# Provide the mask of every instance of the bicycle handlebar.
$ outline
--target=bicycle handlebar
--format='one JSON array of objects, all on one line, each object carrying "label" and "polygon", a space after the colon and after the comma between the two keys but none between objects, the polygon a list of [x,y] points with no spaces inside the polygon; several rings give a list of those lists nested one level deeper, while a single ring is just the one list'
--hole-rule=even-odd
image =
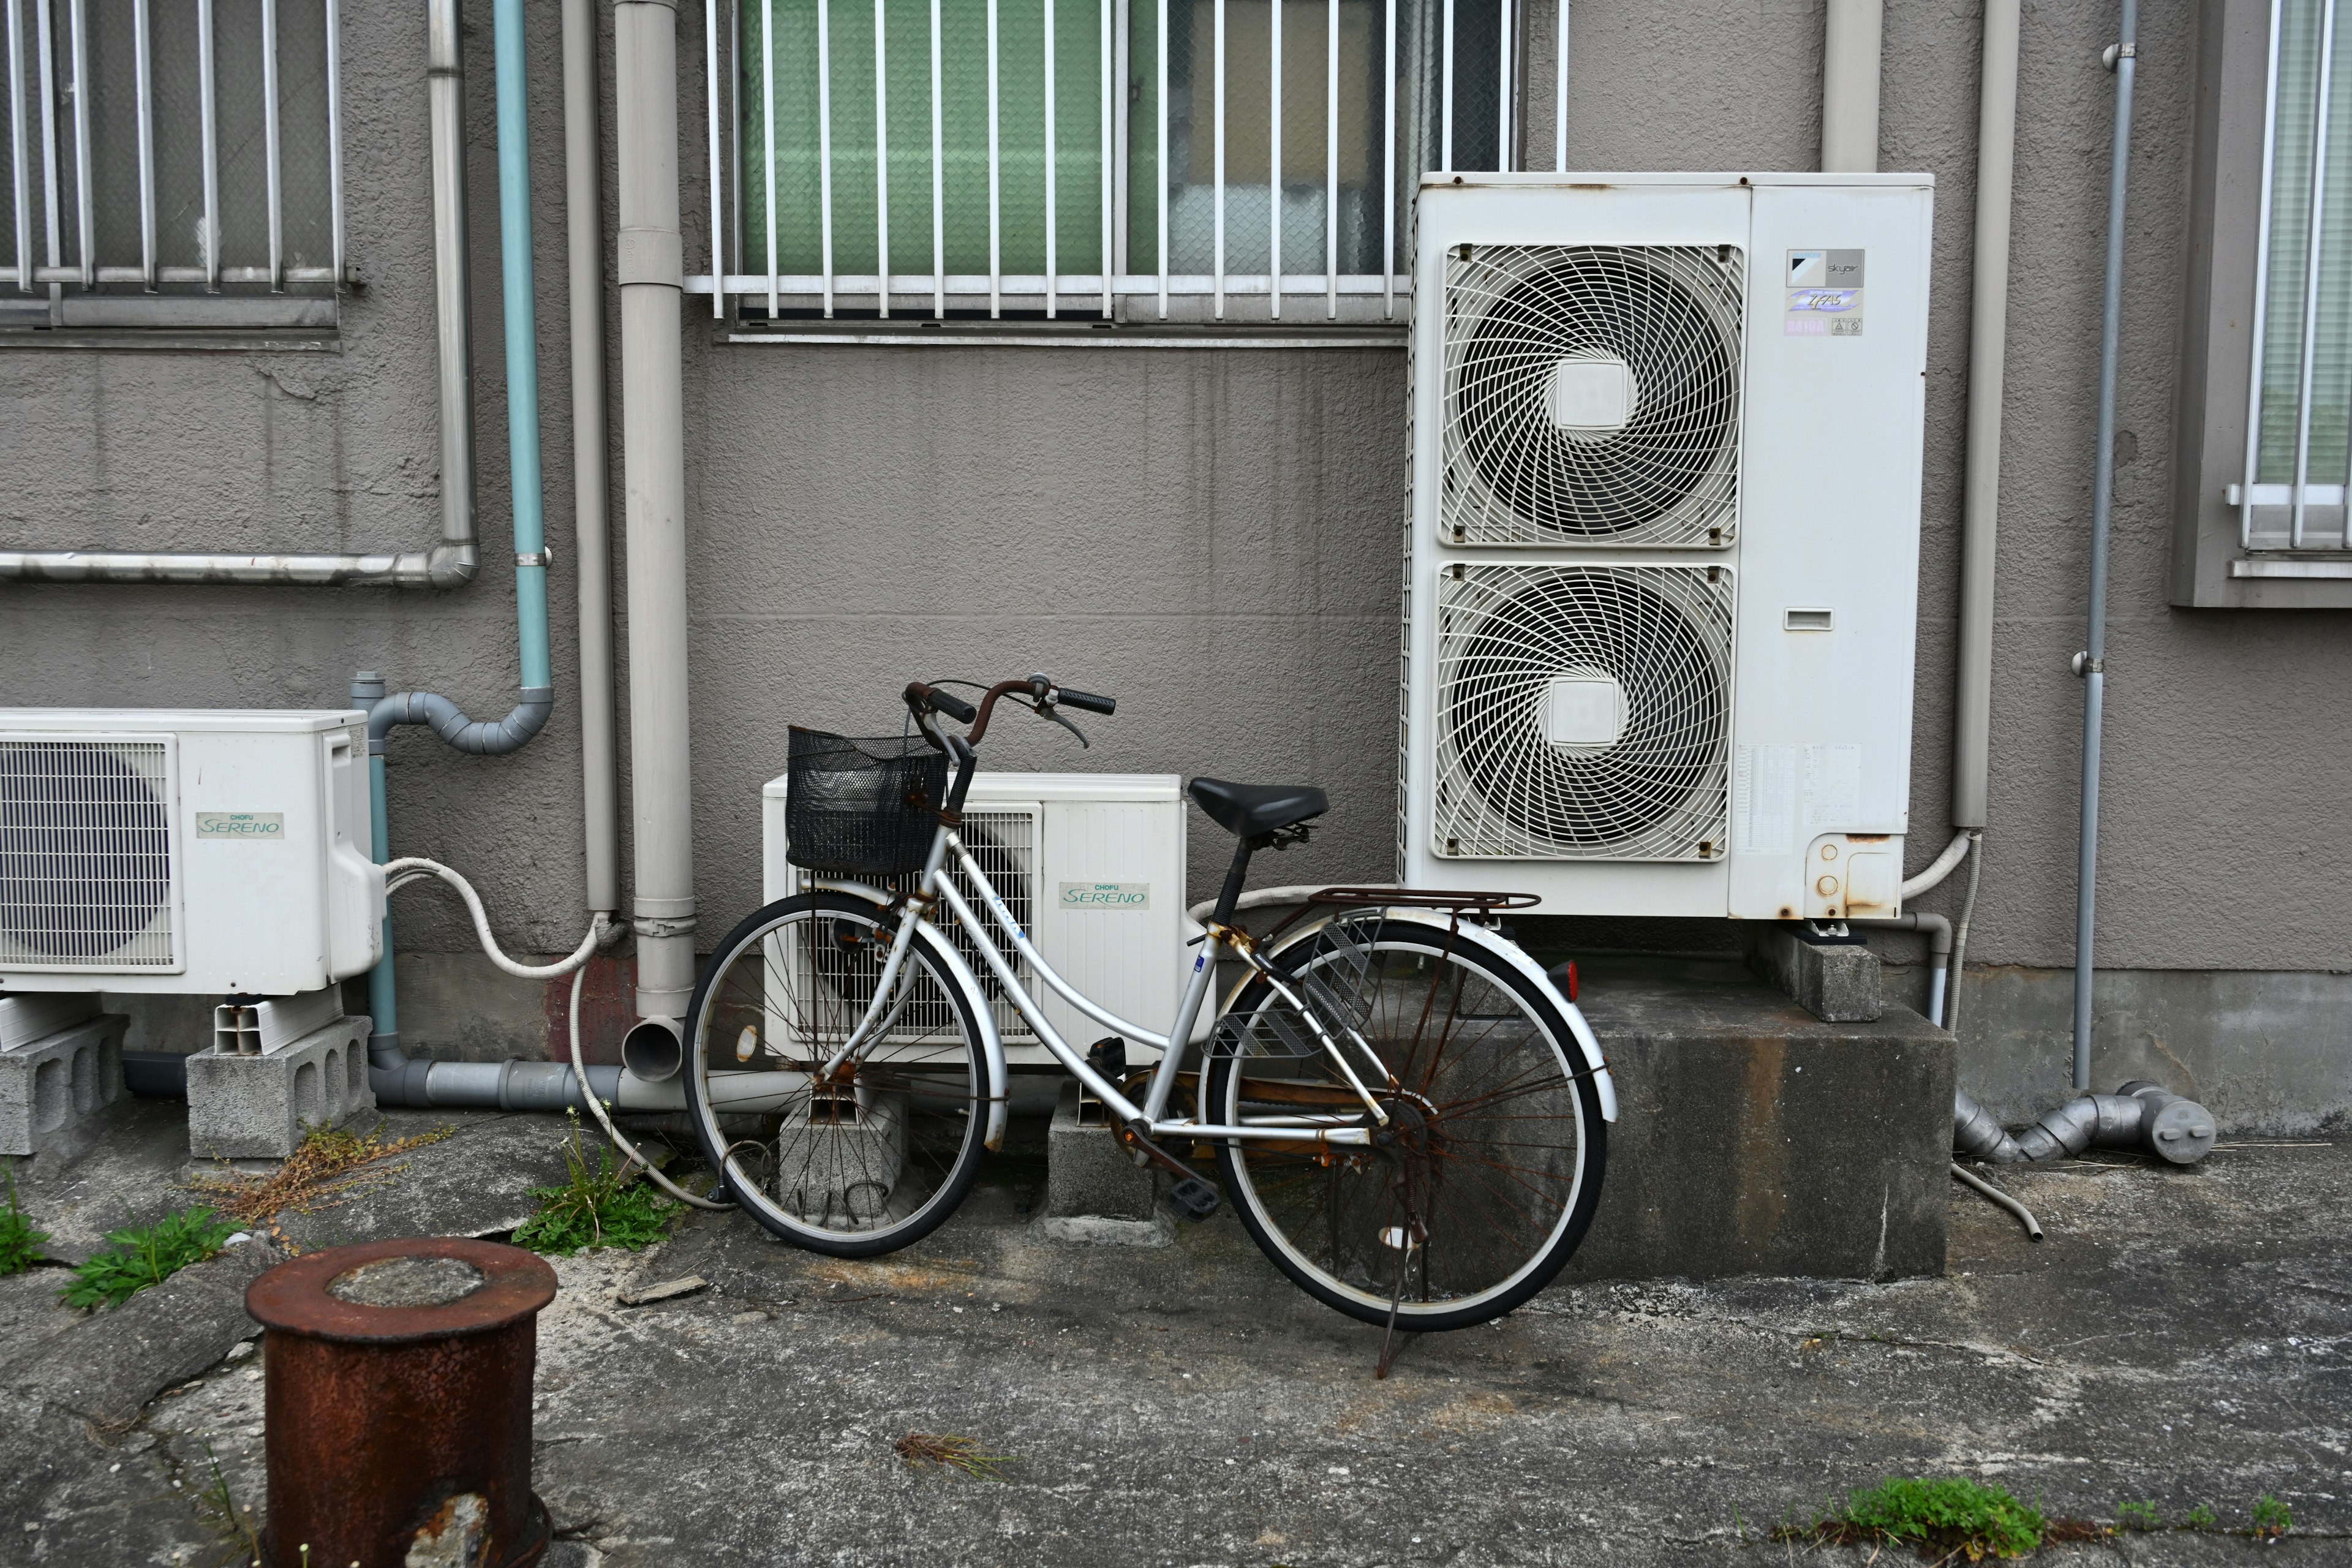
[{"label": "bicycle handlebar", "polygon": [[1045,716],[1052,707],[1064,706],[1106,715],[1116,713],[1116,699],[1057,687],[1049,676],[1041,673],[997,683],[987,689],[977,707],[933,685],[919,681],[909,683],[903,693],[905,701],[929,732],[928,718],[932,713],[942,714],[968,726],[967,742],[975,746],[982,740],[1000,696],[1026,696],[1033,710]]},{"label": "bicycle handlebar", "polygon": [[1061,688],[1055,691],[1055,700],[1058,705],[1075,708],[1105,715],[1114,715],[1117,706],[1115,699]]}]

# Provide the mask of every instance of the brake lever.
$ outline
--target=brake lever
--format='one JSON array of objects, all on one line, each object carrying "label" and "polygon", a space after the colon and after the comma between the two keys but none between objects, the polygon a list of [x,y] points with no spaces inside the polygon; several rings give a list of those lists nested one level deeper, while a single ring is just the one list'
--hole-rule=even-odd
[{"label": "brake lever", "polygon": [[1066,729],[1080,741],[1083,749],[1090,749],[1090,743],[1082,731],[1060,712],[1058,705],[1042,701],[1034,709],[1040,716]]}]

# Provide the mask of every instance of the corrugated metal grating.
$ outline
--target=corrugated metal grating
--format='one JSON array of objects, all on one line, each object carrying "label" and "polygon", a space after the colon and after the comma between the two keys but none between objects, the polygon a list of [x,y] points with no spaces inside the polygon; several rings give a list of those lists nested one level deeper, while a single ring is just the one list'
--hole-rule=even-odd
[{"label": "corrugated metal grating", "polygon": [[177,961],[173,910],[170,743],[160,740],[12,740],[0,744],[0,964],[50,969],[105,971],[170,969]]}]

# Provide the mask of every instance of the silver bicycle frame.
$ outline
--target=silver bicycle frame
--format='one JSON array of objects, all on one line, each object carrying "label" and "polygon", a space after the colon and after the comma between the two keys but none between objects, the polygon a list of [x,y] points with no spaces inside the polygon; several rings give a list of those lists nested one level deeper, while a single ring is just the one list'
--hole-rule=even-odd
[{"label": "silver bicycle frame", "polygon": [[[1253,950],[1225,943],[1214,927],[1203,937],[1173,1023],[1164,1036],[1123,1018],[1084,995],[1043,957],[957,834],[943,824],[935,834],[917,894],[911,897],[864,1016],[817,1074],[827,1079],[882,1035],[882,1023],[904,1005],[894,998],[912,943],[940,902],[979,940],[973,943],[1014,1005],[1051,1055],[1126,1126],[1142,1121],[1154,1138],[1311,1140],[1328,1146],[1370,1146],[1370,1130],[1353,1123],[1356,1113],[1251,1117],[1235,1125],[1165,1118],[1186,1046],[1192,1045],[1219,952],[1231,952],[1297,1006],[1379,1125],[1389,1120],[1314,1014]],[[1162,1051],[1139,1107],[1097,1071],[1053,1027],[1032,993],[990,936],[990,929],[957,889],[944,869],[950,851],[1017,953],[1051,989],[1084,1015],[1127,1038]],[[888,896],[866,884],[819,879],[814,885],[887,903]]]}]

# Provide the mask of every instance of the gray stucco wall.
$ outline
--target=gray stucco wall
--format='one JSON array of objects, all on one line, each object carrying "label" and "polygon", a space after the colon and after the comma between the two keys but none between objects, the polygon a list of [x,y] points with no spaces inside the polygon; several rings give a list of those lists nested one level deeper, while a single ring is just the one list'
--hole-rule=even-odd
[{"label": "gray stucco wall", "polygon": [[[1331,829],[1263,877],[1381,879],[1391,865],[1398,548],[1406,495],[1402,352],[724,347],[689,300],[686,339],[698,893],[714,936],[758,900],[758,784],[781,769],[785,723],[895,730],[891,695],[908,676],[1052,670],[1123,700],[1088,753],[1032,725],[999,732],[997,764],[1312,778],[1335,795]],[[2101,961],[2126,969],[2313,972],[2352,970],[2341,774],[2352,741],[2352,615],[2175,610],[2167,605],[2171,452],[2196,36],[2189,0],[2143,5],[2110,641]],[[436,519],[422,20],[413,8],[346,8],[350,248],[371,282],[347,307],[341,354],[0,351],[0,536],[42,545],[169,548],[418,546]],[[2105,7],[2026,5],[1995,678],[1991,833],[1970,958],[2029,970],[2070,963],[2081,689],[2065,667],[2082,635],[2110,90]],[[41,704],[327,704],[357,666],[502,712],[515,679],[508,577],[494,565],[463,593],[0,587],[0,701]],[[1817,158],[1821,5],[1586,0],[1575,7],[1570,160],[1587,168],[1810,167]],[[1938,178],[1911,858],[1921,864],[1945,838],[1975,142],[1977,7],[1888,8],[1881,164]],[[394,741],[394,846],[446,858],[477,879],[510,944],[565,949],[580,927],[578,756],[567,551],[555,572],[557,719],[531,748],[502,762],[455,756],[415,731]],[[555,8],[530,10],[550,535],[562,544],[572,518]],[[506,510],[488,9],[469,19],[480,492],[487,558],[497,560]],[[700,208],[700,8],[680,15],[688,220]],[[450,900],[410,893],[400,907],[404,946],[457,954],[471,946]],[[1196,822],[1195,887],[1223,847]],[[1538,101],[1528,142],[1549,147],[1549,105]],[[1921,902],[1951,911],[1957,885]]]}]

